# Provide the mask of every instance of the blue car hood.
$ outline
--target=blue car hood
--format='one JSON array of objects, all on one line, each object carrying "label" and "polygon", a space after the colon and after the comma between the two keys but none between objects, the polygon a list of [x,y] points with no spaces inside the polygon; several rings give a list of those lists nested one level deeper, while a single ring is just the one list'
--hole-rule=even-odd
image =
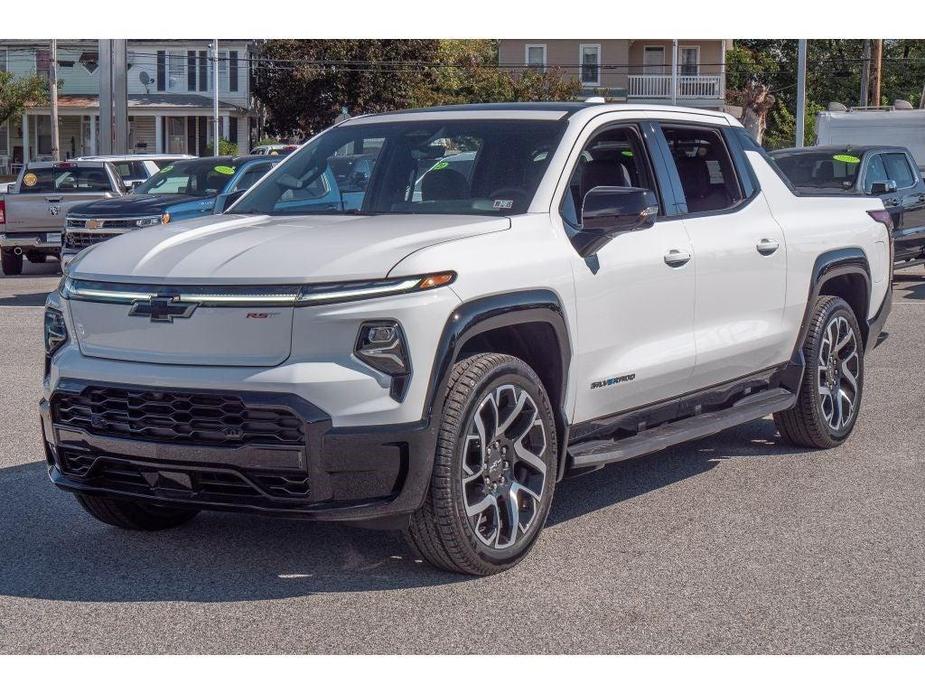
[{"label": "blue car hood", "polygon": [[105,200],[98,200],[72,207],[69,211],[74,214],[85,215],[96,215],[100,217],[114,217],[126,215],[149,215],[160,214],[176,206],[184,203],[214,201],[212,197],[205,198],[182,194],[163,194],[159,195],[143,194],[130,194],[124,197]]}]

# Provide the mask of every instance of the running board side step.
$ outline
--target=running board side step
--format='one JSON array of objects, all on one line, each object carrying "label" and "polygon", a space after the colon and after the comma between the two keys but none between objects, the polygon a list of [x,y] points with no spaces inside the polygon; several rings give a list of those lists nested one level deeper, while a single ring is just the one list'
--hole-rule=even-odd
[{"label": "running board side step", "polygon": [[701,414],[641,431],[636,435],[617,440],[596,440],[582,442],[569,447],[568,452],[574,468],[599,467],[605,464],[622,461],[659,451],[684,442],[709,436],[729,428],[761,418],[769,414],[790,408],[795,404],[797,396],[784,388],[775,388],[744,397],[726,409]]}]

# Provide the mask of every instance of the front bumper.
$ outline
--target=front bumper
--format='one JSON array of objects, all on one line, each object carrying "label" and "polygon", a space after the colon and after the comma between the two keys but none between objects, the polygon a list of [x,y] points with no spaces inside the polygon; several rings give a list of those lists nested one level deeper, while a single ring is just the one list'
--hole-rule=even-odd
[{"label": "front bumper", "polygon": [[[429,483],[436,435],[426,421],[411,424],[367,427],[335,428],[326,412],[296,395],[259,392],[224,394],[241,400],[247,408],[285,408],[297,418],[303,435],[300,444],[219,445],[194,441],[174,442],[151,436],[103,433],[90,427],[74,426],[61,411],[60,402],[106,386],[62,378],[48,400],[43,399],[39,407],[50,478],[58,487],[72,492],[135,499],[171,506],[230,511],[244,511],[327,520],[364,522],[394,519],[400,522],[421,505]],[[217,392],[171,391],[191,398],[224,395]],[[140,385],[136,390],[149,394],[166,392]]]}]

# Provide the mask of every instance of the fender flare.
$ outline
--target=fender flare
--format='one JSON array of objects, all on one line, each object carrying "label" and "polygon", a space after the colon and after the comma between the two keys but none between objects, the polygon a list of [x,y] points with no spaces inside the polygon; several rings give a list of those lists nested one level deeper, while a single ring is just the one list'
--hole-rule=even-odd
[{"label": "fender flare", "polygon": [[561,362],[561,390],[559,402],[552,402],[558,437],[560,466],[559,477],[564,471],[563,463],[568,440],[568,419],[565,413],[565,403],[572,352],[564,311],[559,297],[549,289],[534,289],[491,295],[472,300],[459,305],[447,319],[438,343],[430,375],[422,419],[432,427],[434,420],[442,415],[441,394],[444,390],[453,366],[466,342],[477,335],[499,328],[531,323],[549,324],[556,336]]}]

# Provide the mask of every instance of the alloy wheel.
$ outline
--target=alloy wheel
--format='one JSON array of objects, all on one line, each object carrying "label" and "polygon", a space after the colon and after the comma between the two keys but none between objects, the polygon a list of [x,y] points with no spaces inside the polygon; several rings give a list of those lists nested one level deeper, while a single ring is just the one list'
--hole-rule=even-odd
[{"label": "alloy wheel", "polygon": [[545,491],[547,466],[543,459],[547,444],[546,430],[536,402],[521,386],[505,384],[495,388],[482,399],[471,416],[462,451],[462,490],[465,509],[471,528],[481,543],[495,550],[509,549],[529,533],[539,515],[542,497]]},{"label": "alloy wheel", "polygon": [[818,388],[821,411],[824,418],[833,432],[842,432],[849,427],[855,414],[857,404],[860,393],[859,379],[860,369],[860,358],[856,333],[844,315],[834,315],[826,326],[820,346],[818,362]]}]

